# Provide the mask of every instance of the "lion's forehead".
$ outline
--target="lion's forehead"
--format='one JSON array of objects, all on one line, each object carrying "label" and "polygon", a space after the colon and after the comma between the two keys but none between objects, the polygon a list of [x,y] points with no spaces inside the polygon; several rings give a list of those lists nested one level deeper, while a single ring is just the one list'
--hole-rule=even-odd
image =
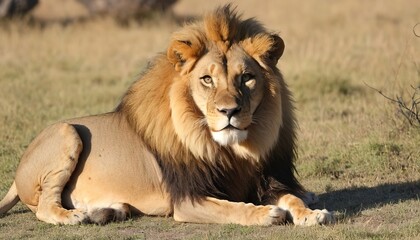
[{"label": "lion's forehead", "polygon": [[243,73],[248,72],[255,72],[259,71],[258,67],[254,60],[242,50],[239,48],[235,48],[222,55],[219,51],[211,51],[204,55],[199,61],[197,65],[198,70],[200,75],[204,76],[209,75],[216,78],[221,78],[218,80],[226,80],[234,78]]}]

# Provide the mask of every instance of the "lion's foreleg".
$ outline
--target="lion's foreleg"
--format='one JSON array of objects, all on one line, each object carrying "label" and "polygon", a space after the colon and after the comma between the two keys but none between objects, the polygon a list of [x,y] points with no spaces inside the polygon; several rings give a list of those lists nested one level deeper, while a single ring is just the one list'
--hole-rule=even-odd
[{"label": "lion's foreleg", "polygon": [[303,200],[291,194],[284,194],[279,197],[277,205],[282,209],[286,210],[288,219],[292,221],[296,225],[302,225],[306,226],[333,223],[333,215],[325,209],[321,210],[317,209],[313,210],[307,207]]},{"label": "lion's foreleg", "polygon": [[189,200],[185,200],[179,204],[175,205],[174,210],[174,218],[176,221],[202,223],[219,223],[223,224],[230,223],[245,225],[266,225],[279,224],[285,222],[286,212],[273,205],[257,206],[249,203],[237,202],[232,202],[225,200],[220,200],[212,197],[208,197],[200,201],[197,201],[193,203]]}]

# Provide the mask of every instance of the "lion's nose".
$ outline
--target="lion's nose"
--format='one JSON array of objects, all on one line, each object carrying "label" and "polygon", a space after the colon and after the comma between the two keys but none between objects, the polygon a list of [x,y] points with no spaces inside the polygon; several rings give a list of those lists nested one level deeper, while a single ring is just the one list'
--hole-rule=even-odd
[{"label": "lion's nose", "polygon": [[240,112],[241,108],[240,106],[236,106],[238,107],[230,108],[223,108],[217,109],[219,112],[223,114],[229,118],[230,118],[234,115]]}]

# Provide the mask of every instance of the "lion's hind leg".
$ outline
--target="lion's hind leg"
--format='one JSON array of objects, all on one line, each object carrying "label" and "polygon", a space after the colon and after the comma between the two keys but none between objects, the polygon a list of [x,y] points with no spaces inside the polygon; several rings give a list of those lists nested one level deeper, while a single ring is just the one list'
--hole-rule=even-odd
[{"label": "lion's hind leg", "polygon": [[77,164],[79,156],[83,147],[81,139],[76,130],[72,125],[65,123],[58,123],[46,129],[31,143],[26,151],[18,168],[15,181],[17,185],[18,193],[22,201],[30,207],[36,214],[37,218],[43,221],[54,224],[78,224],[87,220],[87,216],[83,211],[77,210],[67,210],[62,207],[61,199],[62,191],[69,180]]}]

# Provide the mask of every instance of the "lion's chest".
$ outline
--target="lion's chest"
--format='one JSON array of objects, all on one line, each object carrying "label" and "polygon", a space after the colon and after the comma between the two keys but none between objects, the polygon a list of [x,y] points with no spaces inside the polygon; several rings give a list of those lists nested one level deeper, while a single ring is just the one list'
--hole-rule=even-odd
[{"label": "lion's chest", "polygon": [[170,195],[175,202],[179,201],[185,198],[198,199],[204,197],[215,197],[220,199],[224,199],[232,201],[240,201],[249,202],[255,199],[255,194],[250,194],[256,192],[258,180],[259,180],[257,168],[249,162],[244,161],[240,162],[229,162],[229,164],[205,164],[199,161],[180,162],[174,161],[163,161],[161,158],[158,162],[162,170],[163,180]]}]

